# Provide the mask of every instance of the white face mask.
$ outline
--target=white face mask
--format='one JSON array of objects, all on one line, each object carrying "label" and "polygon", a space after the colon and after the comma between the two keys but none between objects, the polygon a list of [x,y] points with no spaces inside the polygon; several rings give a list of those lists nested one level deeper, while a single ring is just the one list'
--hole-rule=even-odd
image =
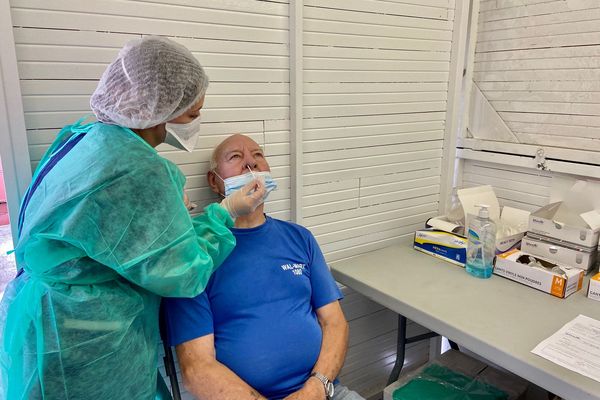
[{"label": "white face mask", "polygon": [[167,132],[165,143],[169,144],[179,149],[189,151],[187,152],[192,152],[196,144],[198,136],[200,132],[200,126],[201,122],[200,117],[197,117],[189,123],[182,124],[176,123],[166,123],[165,128]]},{"label": "white face mask", "polygon": [[270,172],[266,171],[262,172],[256,171],[258,172],[249,172],[241,175],[233,176],[225,179],[221,178],[215,171],[216,176],[223,180],[225,188],[225,196],[228,196],[235,191],[240,189],[247,184],[251,182],[256,178],[260,179],[261,177],[264,181],[266,190],[262,200],[265,200],[270,193],[277,188],[277,184],[272,178]]}]

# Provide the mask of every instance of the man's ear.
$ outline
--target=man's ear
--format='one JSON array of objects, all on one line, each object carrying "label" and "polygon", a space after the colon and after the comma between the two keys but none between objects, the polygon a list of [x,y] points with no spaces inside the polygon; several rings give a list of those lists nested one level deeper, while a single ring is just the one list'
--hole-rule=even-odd
[{"label": "man's ear", "polygon": [[218,178],[214,172],[214,171],[211,170],[207,172],[207,181],[212,191],[217,194],[220,194],[219,188],[217,184],[217,180]]}]

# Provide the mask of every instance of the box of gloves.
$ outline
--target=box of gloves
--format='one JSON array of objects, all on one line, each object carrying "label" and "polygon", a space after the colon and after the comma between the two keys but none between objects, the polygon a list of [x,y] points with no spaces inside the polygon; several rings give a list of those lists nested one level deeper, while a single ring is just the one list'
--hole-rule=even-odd
[{"label": "box of gloves", "polygon": [[600,234],[600,182],[587,180],[576,180],[569,178],[554,178],[549,204],[532,213],[529,220],[529,231],[539,235],[587,248],[596,248],[599,242]]},{"label": "box of gloves", "polygon": [[597,274],[591,277],[589,283],[588,288],[587,297],[594,300],[600,301],[600,273],[597,273]]},{"label": "box of gloves", "polygon": [[528,254],[520,250],[514,249],[506,253],[497,256],[495,262],[493,273],[506,278],[523,284],[560,298],[565,298],[581,289],[583,283],[584,271],[580,269],[572,267]]},{"label": "box of gloves", "polygon": [[464,267],[466,260],[467,239],[464,235],[464,227],[468,225],[470,218],[477,214],[477,205],[485,204],[490,206],[490,218],[496,222],[498,229],[496,244],[496,254],[500,254],[518,246],[526,231],[530,212],[506,206],[501,208],[492,187],[490,185],[457,190],[454,205],[448,215],[432,218],[426,222],[426,229],[416,231],[414,242],[415,249]]},{"label": "box of gloves", "polygon": [[527,253],[581,269],[589,273],[595,267],[597,259],[597,247],[589,248],[566,242],[562,242],[553,238],[541,236],[534,233],[528,232],[522,242],[521,249]]},{"label": "box of gloves", "polygon": [[566,177],[558,177],[553,180],[550,199],[551,203],[532,213],[529,219],[529,227],[527,235],[522,244],[522,250],[535,255],[589,272],[593,270],[596,264],[598,251],[597,247],[600,236],[600,183],[595,181],[578,180]]}]

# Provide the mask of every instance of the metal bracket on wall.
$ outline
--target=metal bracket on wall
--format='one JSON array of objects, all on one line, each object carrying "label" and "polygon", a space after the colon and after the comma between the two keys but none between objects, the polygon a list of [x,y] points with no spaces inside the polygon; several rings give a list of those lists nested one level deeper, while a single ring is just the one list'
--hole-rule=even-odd
[{"label": "metal bracket on wall", "polygon": [[536,152],[535,160],[537,164],[536,165],[537,168],[543,171],[549,171],[549,169],[546,163],[545,153],[543,148],[539,148]]}]

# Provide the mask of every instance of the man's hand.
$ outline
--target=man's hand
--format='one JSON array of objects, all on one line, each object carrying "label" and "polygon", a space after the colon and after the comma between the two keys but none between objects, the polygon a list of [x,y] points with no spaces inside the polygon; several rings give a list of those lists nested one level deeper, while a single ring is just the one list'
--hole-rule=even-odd
[{"label": "man's hand", "polygon": [[324,385],[318,379],[314,378],[309,378],[305,383],[302,388],[286,397],[284,400],[326,400],[326,395]]},{"label": "man's hand", "polygon": [[198,399],[213,400],[233,399],[238,400],[268,400],[228,368],[216,360],[216,354],[214,346],[214,334],[209,334],[177,345],[176,349],[186,389]]}]

